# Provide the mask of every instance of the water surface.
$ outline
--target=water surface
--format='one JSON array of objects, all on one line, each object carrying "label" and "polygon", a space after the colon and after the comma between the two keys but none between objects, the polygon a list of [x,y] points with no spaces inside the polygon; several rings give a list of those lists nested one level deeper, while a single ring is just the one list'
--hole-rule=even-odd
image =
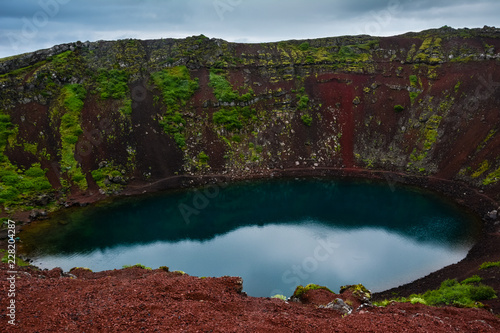
[{"label": "water surface", "polygon": [[35,260],[35,264],[43,268],[62,267],[65,271],[77,266],[90,268],[95,271],[111,269],[138,263],[151,267],[169,266],[171,270],[181,270],[195,276],[243,276],[244,290],[252,296],[270,296],[278,293],[290,296],[298,284],[315,283],[328,286],[336,292],[341,285],[362,283],[373,291],[379,291],[408,282],[463,259],[479,234],[479,225],[475,218],[451,203],[431,193],[407,187],[390,188],[386,183],[309,179],[305,180],[280,180],[249,182],[164,193],[160,195],[124,199],[98,206],[68,210],[47,221],[34,224],[21,233],[24,253]]}]

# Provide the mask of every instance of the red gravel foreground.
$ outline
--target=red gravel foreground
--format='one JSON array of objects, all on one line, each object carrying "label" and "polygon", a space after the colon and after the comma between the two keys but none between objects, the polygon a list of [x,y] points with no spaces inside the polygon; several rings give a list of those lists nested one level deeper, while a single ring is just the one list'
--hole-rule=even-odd
[{"label": "red gravel foreground", "polygon": [[[58,268],[48,271],[40,271],[30,268],[20,268],[15,277],[15,298],[8,298],[10,285],[7,279],[10,275],[6,264],[1,264],[0,331],[17,332],[238,332],[446,332],[500,332],[500,319],[485,309],[462,309],[450,307],[437,308],[416,304],[392,304],[385,308],[369,307],[343,317],[337,310],[317,308],[319,304],[326,304],[336,298],[342,298],[355,306],[359,305],[350,292],[335,296],[324,290],[308,291],[307,304],[283,301],[276,299],[248,297],[242,291],[242,280],[236,277],[202,278],[163,271],[132,268],[94,273],[81,269],[72,270],[71,275],[65,274]],[[7,308],[10,299],[15,299],[15,325],[8,324]]]}]

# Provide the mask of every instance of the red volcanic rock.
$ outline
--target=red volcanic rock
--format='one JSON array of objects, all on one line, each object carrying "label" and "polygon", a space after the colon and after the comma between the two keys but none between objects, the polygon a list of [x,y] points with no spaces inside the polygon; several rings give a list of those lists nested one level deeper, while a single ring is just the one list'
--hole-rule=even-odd
[{"label": "red volcanic rock", "polygon": [[[241,292],[242,280],[237,277],[201,278],[158,270],[148,270],[135,267],[125,269],[92,273],[83,269],[75,269],[70,272],[73,276],[56,276],[55,271],[37,271],[32,268],[20,268],[15,281],[16,294],[15,298],[16,310],[15,325],[9,325],[5,310],[10,298],[6,297],[9,286],[7,280],[7,264],[1,264],[0,283],[3,295],[0,300],[2,328],[12,332],[60,332],[65,331],[88,332],[239,332],[354,332],[359,331],[382,332],[451,332],[498,332],[500,328],[500,319],[484,309],[463,309],[448,307],[438,308],[417,304],[392,304],[384,308],[368,307],[343,317],[335,310],[317,307],[322,303],[328,302],[337,297],[350,298],[350,290],[336,296],[324,290],[313,290],[308,292],[308,304],[288,302],[277,299],[249,297]],[[325,298],[325,292],[332,296]]]}]

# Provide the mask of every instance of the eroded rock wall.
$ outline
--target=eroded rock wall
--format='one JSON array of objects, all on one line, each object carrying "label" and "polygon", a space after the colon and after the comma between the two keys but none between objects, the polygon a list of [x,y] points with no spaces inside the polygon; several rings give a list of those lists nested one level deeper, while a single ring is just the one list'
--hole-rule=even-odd
[{"label": "eroded rock wall", "polygon": [[270,173],[276,169],[311,168],[333,168],[385,170],[461,181],[480,189],[496,200],[500,200],[500,30],[486,27],[482,29],[440,29],[383,38],[356,36],[261,44],[237,44],[199,36],[178,40],[169,39],[148,41],[130,40],[67,44],[29,54],[0,60],[0,189],[0,202],[6,215],[16,209],[29,210],[42,204],[53,210],[67,199],[77,195],[113,196],[130,187],[153,182],[169,177],[213,174],[235,176]]}]

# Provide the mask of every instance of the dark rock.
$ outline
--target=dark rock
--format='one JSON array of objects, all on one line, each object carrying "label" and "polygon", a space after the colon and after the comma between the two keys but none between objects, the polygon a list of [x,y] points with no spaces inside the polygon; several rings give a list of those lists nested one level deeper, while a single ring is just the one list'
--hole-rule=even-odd
[{"label": "dark rock", "polygon": [[37,210],[32,210],[29,215],[29,217],[31,220],[35,220],[40,216],[40,212]]},{"label": "dark rock", "polygon": [[488,212],[485,217],[485,219],[492,221],[496,220],[498,216],[498,212],[497,210],[493,210],[489,212]]},{"label": "dark rock", "polygon": [[45,206],[49,204],[51,200],[50,196],[48,195],[41,195],[35,200],[35,204],[38,206]]},{"label": "dark rock", "polygon": [[325,308],[334,310],[339,312],[343,315],[352,313],[353,308],[347,304],[341,299],[340,298],[336,298],[335,300],[329,303],[325,306],[320,304],[319,308]]}]

